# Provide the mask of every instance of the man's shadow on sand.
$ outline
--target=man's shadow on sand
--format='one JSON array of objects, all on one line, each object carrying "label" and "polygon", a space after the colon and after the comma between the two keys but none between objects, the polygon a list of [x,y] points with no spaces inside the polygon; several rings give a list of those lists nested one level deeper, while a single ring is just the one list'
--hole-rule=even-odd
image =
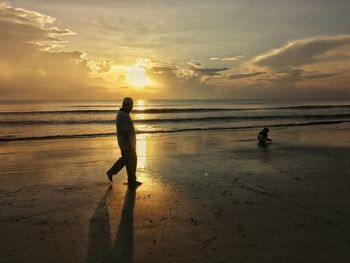
[{"label": "man's shadow on sand", "polygon": [[113,245],[110,230],[111,228],[109,218],[108,206],[106,202],[112,192],[112,186],[110,186],[102,197],[90,221],[89,228],[89,239],[87,257],[87,262],[122,262],[129,263],[133,262],[133,216],[136,193],[136,189],[128,188],[125,195],[123,208],[121,212],[121,217],[119,227],[113,243]]}]

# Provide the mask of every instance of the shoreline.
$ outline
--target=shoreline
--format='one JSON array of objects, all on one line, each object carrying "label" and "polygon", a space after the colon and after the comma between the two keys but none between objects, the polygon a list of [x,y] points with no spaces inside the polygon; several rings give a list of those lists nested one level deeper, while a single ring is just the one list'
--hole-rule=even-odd
[{"label": "shoreline", "polygon": [[[12,137],[4,137],[0,138],[0,143],[12,142],[17,141],[46,141],[51,140],[74,139],[92,138],[111,137],[116,135],[115,131],[110,133],[86,134],[81,134],[53,135],[44,136]],[[169,134],[187,132],[225,131],[243,131],[258,130],[263,128],[263,126],[246,126],[242,127],[223,127],[201,128],[194,128],[171,130],[149,131],[136,131],[136,134],[155,134],[153,135],[162,134]],[[336,125],[340,124],[347,125],[350,123],[350,119],[349,121],[339,120],[341,121],[328,121],[308,122],[304,123],[284,124],[274,124],[267,126],[271,128],[281,129],[286,128],[300,127],[332,125]]]}]

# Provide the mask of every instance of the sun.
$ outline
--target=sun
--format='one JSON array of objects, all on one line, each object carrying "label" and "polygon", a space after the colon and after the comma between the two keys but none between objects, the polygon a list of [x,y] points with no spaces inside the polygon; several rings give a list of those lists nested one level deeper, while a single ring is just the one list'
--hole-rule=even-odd
[{"label": "sun", "polygon": [[132,87],[141,88],[143,88],[151,83],[148,77],[145,72],[145,68],[139,65],[135,65],[131,67],[130,67],[127,72],[127,80]]}]

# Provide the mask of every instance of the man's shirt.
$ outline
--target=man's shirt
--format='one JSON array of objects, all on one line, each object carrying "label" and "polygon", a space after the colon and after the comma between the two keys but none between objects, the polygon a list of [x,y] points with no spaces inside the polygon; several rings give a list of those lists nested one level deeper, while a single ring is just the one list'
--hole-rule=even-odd
[{"label": "man's shirt", "polygon": [[[116,125],[118,144],[121,151],[136,149],[136,136],[134,126],[131,118],[129,114],[120,109],[117,114],[116,119]],[[127,133],[128,137],[125,136],[125,133]]]}]

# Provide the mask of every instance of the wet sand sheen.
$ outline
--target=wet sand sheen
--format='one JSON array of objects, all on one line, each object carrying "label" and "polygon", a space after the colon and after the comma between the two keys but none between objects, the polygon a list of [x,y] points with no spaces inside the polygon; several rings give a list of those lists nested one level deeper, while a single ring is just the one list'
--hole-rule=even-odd
[{"label": "wet sand sheen", "polygon": [[317,127],[281,129],[270,132],[275,143],[268,148],[258,148],[255,141],[255,131],[194,132],[172,135],[144,135],[138,137],[139,178],[144,184],[135,191],[127,191],[125,170],[120,174],[112,186],[107,182],[104,173],[119,155],[115,145],[115,139],[107,138],[5,143],[0,148],[1,212],[0,217],[2,238],[0,242],[0,253],[5,262],[36,262],[38,258],[52,262],[251,262],[261,261],[278,262],[309,262],[344,261],[350,257],[349,252],[350,195],[347,188],[350,182],[348,175],[349,139],[346,135],[348,126],[334,126],[330,128]]}]

